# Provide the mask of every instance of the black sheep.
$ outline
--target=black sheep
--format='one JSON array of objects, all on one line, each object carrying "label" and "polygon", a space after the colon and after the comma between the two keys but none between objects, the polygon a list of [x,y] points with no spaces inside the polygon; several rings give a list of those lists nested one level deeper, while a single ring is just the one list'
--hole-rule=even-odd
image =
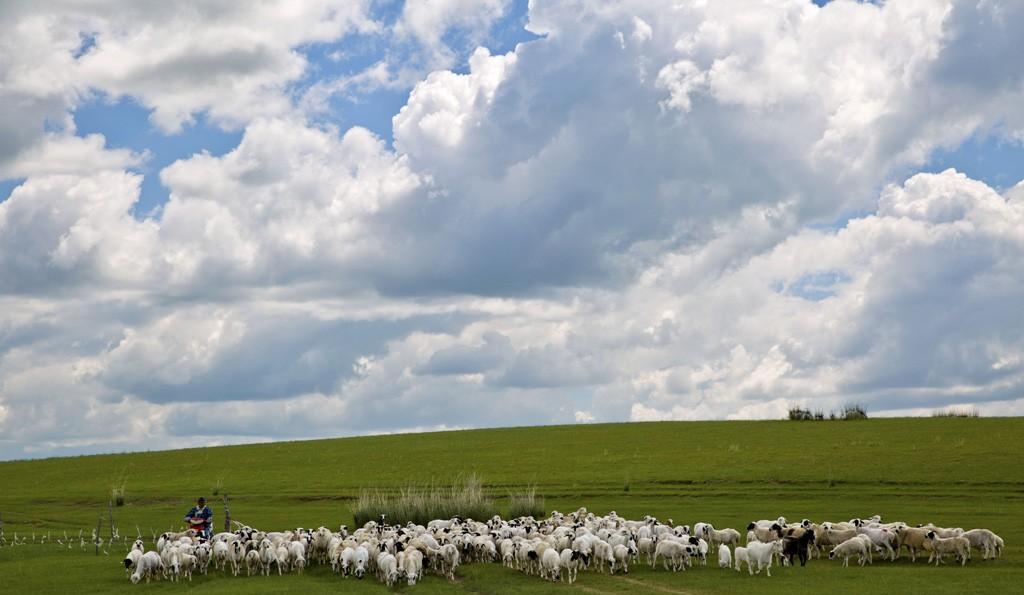
[{"label": "black sheep", "polygon": [[809,530],[804,530],[802,534],[798,536],[791,534],[786,536],[783,542],[783,556],[787,558],[791,567],[793,564],[793,557],[798,556],[801,562],[801,566],[805,566],[808,558],[808,551],[809,547],[814,541],[814,532]]}]

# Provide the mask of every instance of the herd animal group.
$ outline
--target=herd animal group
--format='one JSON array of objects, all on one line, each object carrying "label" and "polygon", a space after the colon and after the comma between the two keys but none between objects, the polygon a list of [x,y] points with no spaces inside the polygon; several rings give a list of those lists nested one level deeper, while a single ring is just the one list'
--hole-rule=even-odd
[{"label": "herd animal group", "polygon": [[719,567],[740,571],[745,563],[751,576],[765,570],[768,577],[773,563],[787,565],[822,556],[827,547],[829,559],[842,559],[845,567],[853,557],[862,566],[873,561],[874,552],[895,561],[906,548],[913,561],[926,551],[937,566],[949,555],[962,565],[970,559],[972,548],[980,551],[985,559],[1000,557],[1005,542],[988,529],[944,528],[928,524],[914,527],[902,522],[883,523],[880,517],[817,524],[807,520],[791,524],[783,517],[749,523],[744,546],[740,546],[740,532],[732,528],[717,529],[709,523],[678,525],[647,516],[640,520],[627,520],[613,512],[600,517],[582,508],[568,515],[555,512],[542,521],[527,517],[505,520],[496,516],[485,523],[457,517],[418,525],[392,526],[371,521],[350,534],[344,524],[336,533],[326,528],[265,532],[241,525],[236,531],[216,534],[209,540],[198,538],[194,531],[161,534],[150,552],[141,539],[135,541],[123,564],[132,583],[162,578],[174,581],[209,572],[209,567],[235,576],[293,572],[302,573],[310,561],[325,565],[345,577],[373,576],[390,587],[403,580],[413,586],[427,570],[453,580],[459,564],[469,562],[500,562],[513,569],[549,580],[575,582],[579,570],[624,574],[642,558],[654,569],[660,559],[665,570],[683,571],[695,564],[706,566],[709,552],[716,552]]}]

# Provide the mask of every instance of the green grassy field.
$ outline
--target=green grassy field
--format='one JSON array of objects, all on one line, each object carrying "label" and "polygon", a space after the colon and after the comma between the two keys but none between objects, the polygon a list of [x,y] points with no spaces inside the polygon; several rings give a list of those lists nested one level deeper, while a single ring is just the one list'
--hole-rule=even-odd
[{"label": "green grassy field", "polygon": [[[177,526],[196,495],[205,495],[213,505],[219,530],[224,514],[214,491],[230,493],[232,518],[265,529],[353,524],[349,506],[361,488],[450,481],[457,476],[476,473],[499,502],[512,490],[535,484],[549,508],[568,512],[582,505],[600,514],[613,510],[632,519],[647,514],[690,524],[702,520],[742,529],[750,520],[785,515],[788,519],[841,520],[880,513],[885,519],[993,529],[1008,545],[1001,560],[983,562],[978,554],[965,568],[876,561],[872,567],[842,569],[838,563],[814,560],[805,568],[778,568],[771,579],[721,570],[713,564],[679,574],[635,566],[627,577],[583,573],[574,588],[591,593],[636,592],[691,593],[788,592],[807,589],[844,593],[928,591],[932,593],[1009,592],[1024,584],[1024,475],[1024,418],[884,419],[850,422],[689,422],[521,428],[370,437],[0,463],[0,507],[7,539],[29,537],[29,545],[0,548],[0,576],[5,592],[102,593],[133,590],[220,593],[382,591],[386,588],[371,580],[343,579],[318,566],[301,576],[237,578],[215,574],[183,584],[130,585],[120,567],[124,546],[108,547],[109,556],[78,547],[77,534],[83,528],[87,537],[106,508],[112,486],[125,480],[128,504],[113,510],[122,534],[135,535],[137,526],[145,536]],[[433,576],[405,591],[536,592],[570,590],[488,563],[462,566],[455,584]],[[72,547],[31,542],[31,535],[62,538],[64,531],[75,537]]]}]

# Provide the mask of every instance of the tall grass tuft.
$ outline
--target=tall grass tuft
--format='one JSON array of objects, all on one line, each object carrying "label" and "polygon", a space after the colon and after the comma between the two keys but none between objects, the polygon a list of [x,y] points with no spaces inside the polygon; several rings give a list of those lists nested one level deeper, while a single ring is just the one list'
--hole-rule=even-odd
[{"label": "tall grass tuft", "polygon": [[124,484],[117,486],[113,486],[111,489],[111,499],[116,507],[120,507],[124,506],[126,499],[126,489]]},{"label": "tall grass tuft", "polygon": [[[846,404],[838,413],[834,410],[829,413],[827,419],[829,420],[860,420],[868,418],[866,408],[860,404]],[[787,419],[793,421],[821,421],[826,419],[824,411],[820,410],[816,410],[812,413],[809,409],[805,409],[797,406],[793,406],[788,409]]]},{"label": "tall grass tuft", "polygon": [[841,419],[846,420],[859,420],[868,419],[868,416],[865,407],[857,403],[844,405],[841,415]]},{"label": "tall grass tuft", "polygon": [[543,496],[539,496],[535,486],[523,491],[523,492],[510,494],[509,501],[510,499],[508,519],[531,516],[536,519],[542,519],[547,515]]},{"label": "tall grass tuft", "polygon": [[482,481],[473,475],[463,479],[457,479],[449,486],[408,486],[396,490],[362,489],[352,509],[355,526],[362,526],[369,521],[380,521],[382,516],[388,525],[412,523],[424,525],[435,519],[447,519],[457,516],[483,521],[499,513],[493,500],[484,493]]},{"label": "tall grass tuft", "polygon": [[955,407],[943,410],[936,410],[932,412],[931,417],[936,418],[976,418],[980,417],[980,412],[975,408],[958,408]]}]

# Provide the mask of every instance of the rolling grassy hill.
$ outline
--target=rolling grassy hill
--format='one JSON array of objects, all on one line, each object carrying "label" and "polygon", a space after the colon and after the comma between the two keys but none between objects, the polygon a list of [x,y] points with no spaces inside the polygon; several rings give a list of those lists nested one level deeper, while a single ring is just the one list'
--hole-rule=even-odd
[{"label": "rolling grassy hill", "polygon": [[[51,539],[94,527],[110,496],[111,486],[125,482],[128,503],[114,512],[122,534],[134,535],[138,526],[145,536],[180,525],[180,518],[198,494],[212,500],[219,529],[223,518],[216,493],[230,493],[232,517],[254,526],[272,528],[352,525],[349,505],[362,487],[398,487],[416,483],[449,482],[458,475],[477,474],[499,501],[518,488],[536,486],[550,509],[569,511],[583,505],[600,514],[612,510],[633,519],[648,514],[691,524],[701,519],[741,529],[751,519],[785,516],[792,519],[841,520],[878,513],[887,519],[992,529],[1004,537],[1008,549],[997,563],[974,560],[965,568],[927,567],[923,564],[876,562],[873,567],[841,569],[837,563],[814,561],[806,568],[783,568],[771,580],[708,567],[680,574],[636,568],[627,578],[582,573],[577,588],[590,591],[737,592],[752,589],[782,592],[808,580],[836,592],[860,593],[873,584],[888,592],[903,589],[949,593],[967,590],[1002,590],[1024,579],[1024,555],[1019,553],[1024,534],[1024,418],[945,418],[815,422],[684,422],[517,428],[352,438],[0,463],[0,508],[7,536],[50,533]],[[145,588],[129,585],[118,565],[123,547],[97,557],[77,545],[69,549],[52,543],[0,548],[0,575],[13,589],[37,592],[109,592],[116,589],[185,590],[183,585],[155,584]],[[301,577],[239,579],[220,576],[198,578],[187,588],[200,592],[314,592],[357,588],[354,580],[345,581],[318,567]],[[460,569],[461,579],[453,586],[435,576],[408,590],[422,592],[461,590],[481,592],[565,590],[493,565],[474,564]],[[375,582],[363,581],[358,590],[383,591]]]}]

